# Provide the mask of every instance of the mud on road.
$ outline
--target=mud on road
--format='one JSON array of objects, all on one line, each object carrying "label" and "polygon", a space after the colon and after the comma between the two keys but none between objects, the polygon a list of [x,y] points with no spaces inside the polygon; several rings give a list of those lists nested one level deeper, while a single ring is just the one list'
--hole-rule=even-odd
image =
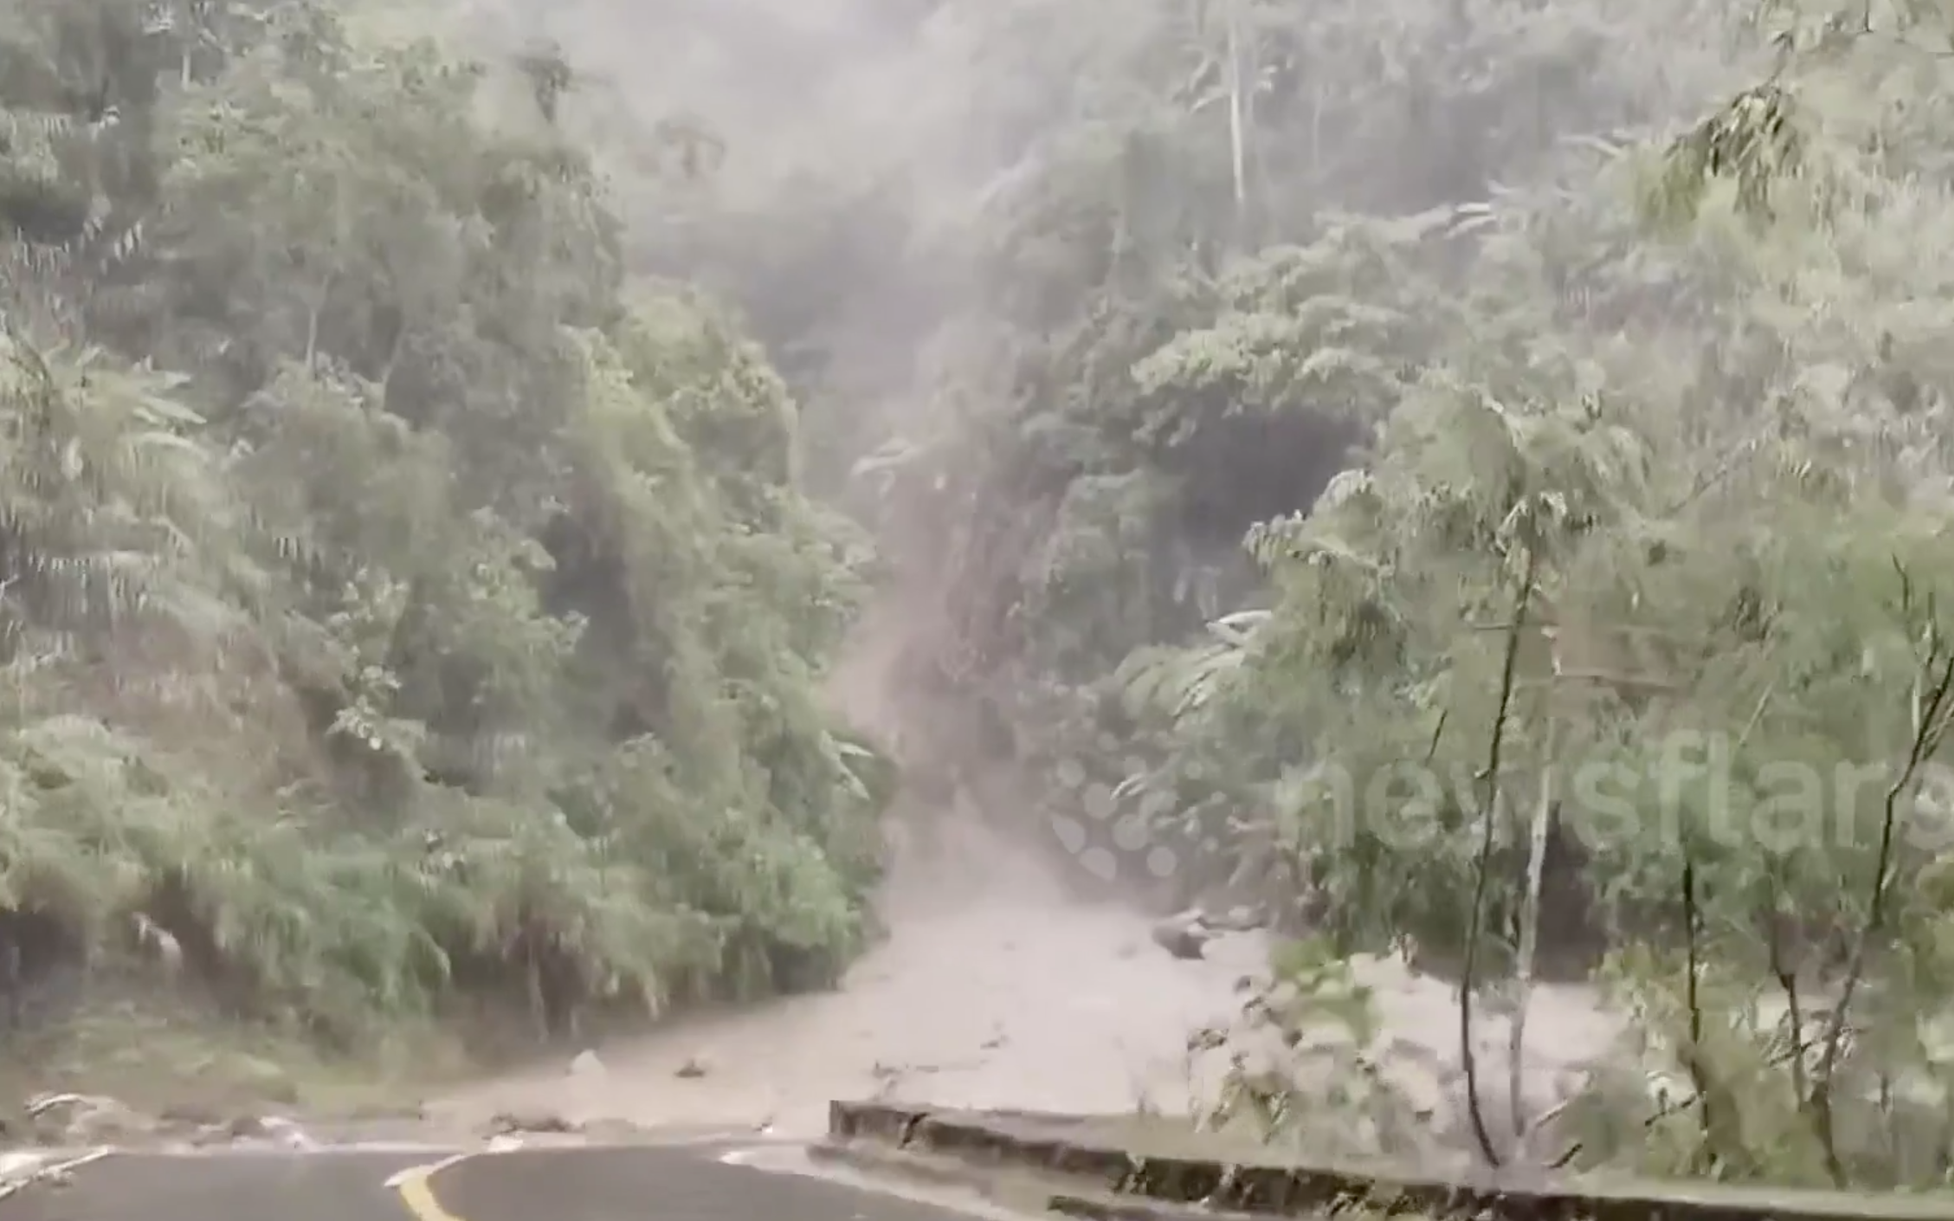
[{"label": "mud on road", "polygon": [[[1192,1067],[1186,1050],[1189,1033],[1235,1012],[1237,981],[1266,967],[1267,944],[1259,933],[1223,935],[1196,961],[1176,959],[1154,943],[1148,918],[1117,905],[1079,903],[1045,863],[966,826],[949,830],[951,839],[899,862],[884,906],[891,937],[859,963],[835,992],[798,996],[754,1009],[681,1021],[646,1038],[597,1049],[575,1069],[558,1066],[484,1084],[440,1101],[430,1111],[448,1123],[475,1127],[496,1113],[557,1117],[575,1126],[616,1120],[642,1126],[764,1129],[784,1137],[819,1139],[831,1099],[883,1097],[943,1106],[1113,1114],[1148,1109],[1180,1114],[1213,1085],[1214,1059]],[[1388,1036],[1401,1051],[1407,1089],[1441,1107],[1446,1066],[1456,1063],[1457,1002],[1449,985],[1412,975],[1394,962],[1367,962],[1359,968],[1375,991]],[[1528,1076],[1542,1093],[1573,1067],[1603,1055],[1619,1028],[1583,988],[1544,988],[1537,991],[1529,1026]],[[1503,1058],[1504,1022],[1487,1021],[1484,1064]]]}]

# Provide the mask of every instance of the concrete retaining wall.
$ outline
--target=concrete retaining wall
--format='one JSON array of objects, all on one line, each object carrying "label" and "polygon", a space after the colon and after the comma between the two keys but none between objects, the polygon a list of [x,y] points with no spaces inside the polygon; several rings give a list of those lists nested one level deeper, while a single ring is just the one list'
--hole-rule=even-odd
[{"label": "concrete retaining wall", "polygon": [[1398,1212],[1495,1218],[1499,1221],[1648,1221],[1954,1221],[1954,1194],[1886,1195],[1738,1188],[1705,1183],[1630,1181],[1501,1174],[1458,1179],[1429,1176],[1410,1167],[1376,1164],[1313,1165],[1282,1159],[1240,1160],[1197,1138],[1169,1141],[1157,1135],[1117,1141],[1106,1134],[1116,1126],[1105,1120],[1042,1113],[936,1110],[873,1102],[836,1101],[830,1109],[830,1143],[838,1148],[861,1147],[954,1160],[978,1170],[1023,1170],[1079,1186],[1049,1200],[1055,1211],[1105,1221],[1182,1215],[1189,1206],[1262,1216],[1296,1216],[1360,1202]]}]

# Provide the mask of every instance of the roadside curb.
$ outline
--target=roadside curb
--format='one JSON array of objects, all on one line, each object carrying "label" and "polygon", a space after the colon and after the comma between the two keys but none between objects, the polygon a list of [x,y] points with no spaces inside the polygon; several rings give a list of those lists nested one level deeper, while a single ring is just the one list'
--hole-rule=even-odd
[{"label": "roadside curb", "polygon": [[920,1186],[966,1189],[990,1199],[997,1199],[996,1184],[997,1176],[956,1159],[888,1148],[873,1142],[830,1141],[807,1145],[806,1154],[811,1161],[840,1165],[873,1176],[906,1180]]},{"label": "roadside curb", "polygon": [[1063,1185],[1044,1194],[1044,1208],[1091,1221],[1143,1221],[1223,1214],[1260,1217],[1313,1215],[1358,1205],[1447,1217],[1469,1216],[1504,1221],[1644,1221],[1654,1217],[1684,1221],[1954,1221],[1954,1196],[1858,1193],[1733,1187],[1710,1183],[1596,1179],[1538,1174],[1488,1174],[1442,1178],[1414,1167],[1384,1163],[1328,1165],[1281,1159],[1231,1162],[1131,1147],[1092,1137],[1093,1117],[928,1109],[873,1102],[836,1101],[830,1110],[830,1138],[824,1155],[896,1173],[935,1175],[982,1190],[1003,1171]]}]

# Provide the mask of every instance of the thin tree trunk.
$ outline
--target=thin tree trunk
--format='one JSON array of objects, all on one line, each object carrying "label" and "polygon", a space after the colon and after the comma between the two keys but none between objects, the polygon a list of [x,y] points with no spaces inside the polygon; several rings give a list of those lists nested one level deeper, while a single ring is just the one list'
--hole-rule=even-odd
[{"label": "thin tree trunk", "polygon": [[1516,974],[1516,1006],[1511,1025],[1509,1045],[1509,1097],[1514,1137],[1523,1139],[1529,1132],[1524,1110],[1524,1040],[1536,958],[1546,850],[1555,810],[1554,764],[1558,719],[1550,710],[1537,806],[1532,823],[1530,850],[1521,917]]},{"label": "thin tree trunk", "polygon": [[1239,0],[1228,0],[1226,11],[1231,162],[1235,205],[1235,226],[1238,248],[1247,240],[1247,200],[1245,112],[1238,8]]},{"label": "thin tree trunk", "polygon": [[1498,1169],[1503,1162],[1487,1128],[1480,1098],[1476,1056],[1472,1038],[1473,993],[1477,985],[1478,954],[1501,800],[1499,777],[1507,721],[1513,700],[1520,642],[1527,626],[1538,570],[1538,553],[1530,548],[1518,590],[1505,647],[1498,700],[1482,778],[1484,786],[1481,802],[1482,834],[1467,925],[1463,967],[1459,990],[1459,1035],[1468,1114],[1477,1144],[1488,1165]]}]

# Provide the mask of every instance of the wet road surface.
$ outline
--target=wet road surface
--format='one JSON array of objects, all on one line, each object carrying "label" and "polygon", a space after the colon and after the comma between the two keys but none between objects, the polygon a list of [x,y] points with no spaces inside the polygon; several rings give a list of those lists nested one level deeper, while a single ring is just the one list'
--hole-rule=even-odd
[{"label": "wet road surface", "polygon": [[723,1162],[730,1146],[703,1144],[677,1147],[571,1147],[444,1155],[434,1150],[344,1150],[205,1153],[201,1154],[119,1153],[79,1168],[66,1185],[38,1184],[0,1203],[0,1221],[969,1221],[972,1212],[993,1213],[989,1208],[963,1208],[806,1176]]}]

